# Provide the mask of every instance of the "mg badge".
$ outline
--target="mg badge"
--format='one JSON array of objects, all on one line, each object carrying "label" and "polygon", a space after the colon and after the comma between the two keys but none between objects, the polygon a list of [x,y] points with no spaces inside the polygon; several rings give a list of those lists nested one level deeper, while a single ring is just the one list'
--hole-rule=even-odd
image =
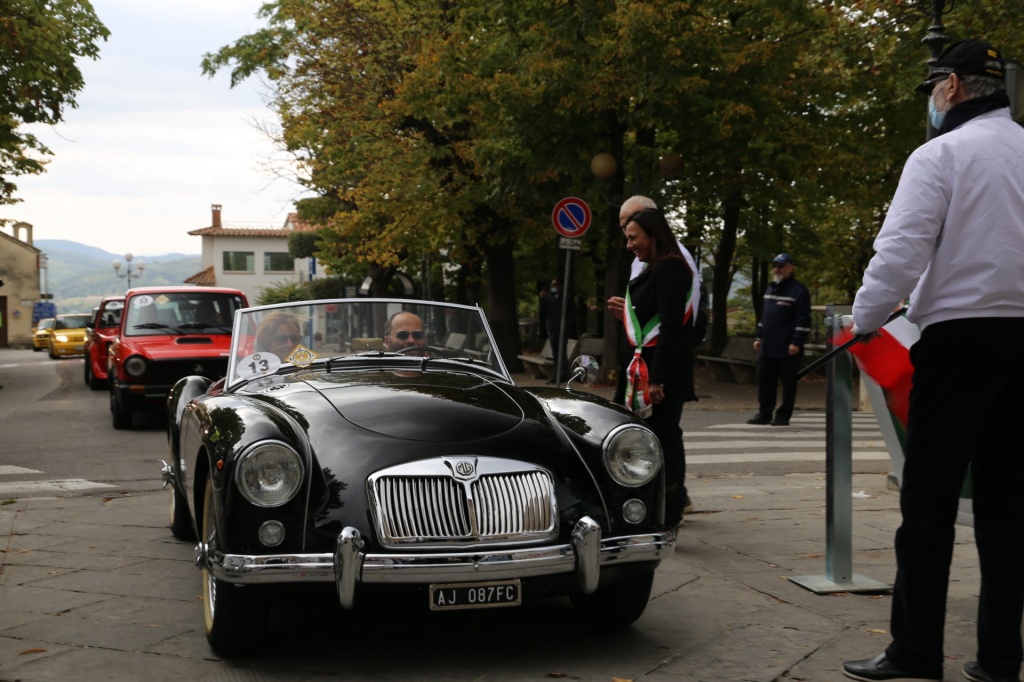
[{"label": "mg badge", "polygon": [[198,375],[202,374],[204,370],[203,366],[201,364],[197,363],[193,368],[193,372]]},{"label": "mg badge", "polygon": [[466,481],[474,478],[478,475],[477,464],[477,458],[469,456],[463,456],[459,457],[442,457],[443,462],[452,473],[453,477],[459,480]]}]

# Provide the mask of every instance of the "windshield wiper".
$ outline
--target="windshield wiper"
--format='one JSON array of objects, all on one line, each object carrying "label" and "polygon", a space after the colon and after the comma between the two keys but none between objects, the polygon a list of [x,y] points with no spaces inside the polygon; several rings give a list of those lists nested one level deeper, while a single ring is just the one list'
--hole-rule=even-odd
[{"label": "windshield wiper", "polygon": [[132,325],[134,329],[150,329],[169,330],[170,334],[176,332],[175,328],[165,324],[157,322],[150,322]]},{"label": "windshield wiper", "polygon": [[178,325],[177,329],[202,329],[211,328],[227,333],[232,332],[231,328],[226,326],[212,323],[193,322]]}]

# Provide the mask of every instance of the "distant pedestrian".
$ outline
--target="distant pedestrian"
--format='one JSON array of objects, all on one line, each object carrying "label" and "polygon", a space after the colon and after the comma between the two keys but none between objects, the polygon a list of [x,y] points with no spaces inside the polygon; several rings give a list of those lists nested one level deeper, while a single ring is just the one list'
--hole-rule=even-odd
[{"label": "distant pedestrian", "polygon": [[1021,630],[1024,607],[1024,458],[1019,425],[1024,411],[1024,355],[1020,349],[1024,319],[1024,130],[1012,120],[1000,54],[990,44],[975,39],[954,43],[943,52],[918,90],[930,95],[931,120],[939,135],[915,150],[907,160],[853,305],[854,333],[875,332],[901,300],[909,296],[907,319],[919,325],[922,334],[910,352],[913,369],[900,495],[901,525],[895,535],[896,576],[891,605],[891,644],[876,657],[843,663],[844,674],[856,680],[940,680],[943,676],[946,603],[960,493],[970,466],[974,532],[981,574],[978,596],[977,660],[964,663],[962,674],[973,682],[1018,682],[1023,655]]},{"label": "distant pedestrian", "polygon": [[[796,266],[789,253],[781,253],[772,260],[773,280],[764,294],[762,316],[757,328],[754,348],[759,351],[757,370],[759,411],[747,424],[770,424],[774,426],[788,426],[795,406],[797,387],[797,377],[804,345],[810,330],[810,295],[808,289],[792,276]],[[776,412],[778,388],[781,382],[783,401]]]},{"label": "distant pedestrian", "polygon": [[[548,294],[540,299],[545,328],[547,331],[557,372],[558,365],[561,358],[561,374],[551,379],[548,383],[564,382],[568,380],[569,370],[567,351],[567,339],[576,337],[576,308],[572,299],[564,289],[560,280],[556,278],[551,281]],[[565,326],[562,325],[563,303],[565,307]]]}]

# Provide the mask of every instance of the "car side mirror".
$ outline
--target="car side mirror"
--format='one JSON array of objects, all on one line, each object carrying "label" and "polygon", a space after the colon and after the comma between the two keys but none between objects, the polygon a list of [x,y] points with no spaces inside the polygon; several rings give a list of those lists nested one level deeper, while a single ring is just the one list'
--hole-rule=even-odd
[{"label": "car side mirror", "polygon": [[574,359],[571,367],[569,380],[567,386],[575,381],[581,384],[589,384],[593,383],[597,380],[599,372],[599,364],[594,356],[586,355],[581,355]]}]

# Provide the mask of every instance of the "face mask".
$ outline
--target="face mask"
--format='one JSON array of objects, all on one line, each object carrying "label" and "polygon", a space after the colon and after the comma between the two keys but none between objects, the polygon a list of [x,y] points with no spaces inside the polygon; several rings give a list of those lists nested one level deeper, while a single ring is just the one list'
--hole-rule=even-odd
[{"label": "face mask", "polygon": [[560,290],[556,287],[551,287],[550,290],[551,293],[557,295],[559,291]]},{"label": "face mask", "polygon": [[928,110],[929,119],[933,127],[937,130],[941,129],[945,116],[947,112],[938,110],[935,103],[935,92],[929,98],[929,112]]}]

